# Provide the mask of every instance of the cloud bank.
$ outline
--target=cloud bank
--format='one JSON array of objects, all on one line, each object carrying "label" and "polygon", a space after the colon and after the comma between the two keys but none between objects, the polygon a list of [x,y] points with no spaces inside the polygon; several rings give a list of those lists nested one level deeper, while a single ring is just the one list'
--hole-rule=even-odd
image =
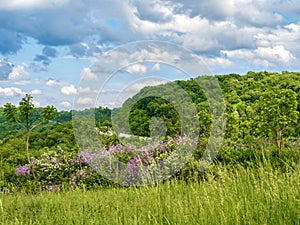
[{"label": "cloud bank", "polygon": [[[287,1],[273,0],[213,0],[209,1],[199,0],[94,0],[13,0],[9,1],[0,0],[0,82],[20,82],[32,79],[31,72],[43,73],[57,60],[64,58],[71,58],[75,60],[90,60],[92,64],[96,58],[105,51],[125,43],[146,40],[153,40],[170,42],[183,47],[200,56],[210,67],[214,73],[240,72],[250,69],[257,70],[300,70],[300,45],[300,1],[292,0]],[[59,93],[63,96],[71,96],[77,93],[76,84],[71,84],[67,81],[61,82],[55,79],[50,79],[50,71],[41,93],[46,93],[44,89],[57,87]],[[24,46],[30,44],[30,40],[34,40],[40,47],[26,63],[20,61],[16,63],[8,59],[23,54]],[[125,68],[126,73],[143,75],[148,72],[160,71],[160,63],[148,71],[141,63]],[[96,80],[95,75],[86,68],[81,75],[85,79]],[[13,93],[17,94],[23,92],[16,89],[3,89],[2,96],[9,96]],[[70,107],[70,98],[57,101],[61,106]],[[126,62],[127,54],[121,53],[113,58],[122,58]],[[82,104],[92,103],[89,99],[81,99]],[[137,49],[136,54],[148,54]],[[41,88],[33,87],[28,89],[33,90]],[[4,88],[10,88],[15,86],[10,85]]]}]

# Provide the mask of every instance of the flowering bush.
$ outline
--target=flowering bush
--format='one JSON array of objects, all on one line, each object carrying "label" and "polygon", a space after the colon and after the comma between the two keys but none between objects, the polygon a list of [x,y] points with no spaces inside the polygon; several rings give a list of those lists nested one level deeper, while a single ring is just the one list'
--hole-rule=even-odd
[{"label": "flowering bush", "polygon": [[[177,148],[184,143],[190,146],[195,146],[191,140],[185,139],[185,140],[180,137],[171,138],[164,142],[162,141],[157,143],[149,144],[143,147],[136,149],[129,145],[125,146],[120,144],[114,146],[112,145],[100,152],[92,152],[87,150],[76,153],[70,153],[59,148],[57,152],[51,151],[43,153],[39,159],[33,159],[31,164],[24,165],[16,168],[16,176],[38,181],[42,189],[49,191],[56,190],[61,190],[62,187],[67,187],[73,189],[84,186],[87,187],[92,187],[95,185],[104,185],[113,183],[104,178],[100,167],[104,165],[112,170],[106,170],[107,173],[118,173],[119,178],[122,179],[122,183],[126,185],[130,184],[134,181],[144,182],[145,177],[145,173],[156,166],[159,168],[165,166],[171,170],[176,170],[183,165],[171,165],[174,160],[180,161],[184,154],[184,150],[180,150],[181,152],[174,153]],[[110,162],[105,162],[103,157],[112,156],[115,160],[114,162],[122,163],[123,166],[120,171],[115,171],[120,168],[115,166]],[[172,156],[170,161],[170,156]]]},{"label": "flowering bush", "polygon": [[[177,135],[176,137],[170,138],[166,141],[162,141],[155,143],[149,144],[143,147],[135,149],[131,146],[118,145],[116,146],[110,146],[107,151],[110,154],[116,157],[122,164],[117,167],[122,169],[118,172],[118,179],[114,180],[125,185],[140,185],[154,183],[165,179],[177,173],[188,161],[192,155],[193,151],[192,150],[196,147],[196,143],[187,137],[183,138]],[[109,171],[113,173],[114,171]]]},{"label": "flowering bush", "polygon": [[92,173],[96,173],[90,165],[89,167],[88,161],[92,156],[84,152],[74,153],[65,152],[60,147],[57,152],[51,151],[43,153],[39,159],[32,159],[31,164],[24,165],[16,168],[16,176],[19,177],[19,183],[24,183],[24,176],[29,180],[33,180],[37,181],[40,185],[41,189],[48,190],[46,191],[61,190],[62,186],[71,188],[73,189],[79,186],[81,186],[87,183],[86,181]]}]

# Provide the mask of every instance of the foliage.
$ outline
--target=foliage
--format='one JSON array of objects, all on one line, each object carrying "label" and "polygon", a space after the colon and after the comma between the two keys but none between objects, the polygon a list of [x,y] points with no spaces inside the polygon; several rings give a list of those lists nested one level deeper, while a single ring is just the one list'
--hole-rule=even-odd
[{"label": "foliage", "polygon": [[[158,164],[169,156],[174,149],[161,147],[175,138],[181,126],[180,111],[176,110],[172,102],[159,97],[151,97],[141,98],[151,93],[162,94],[171,99],[179,84],[190,96],[197,110],[197,117],[199,121],[199,140],[195,153],[183,169],[173,175],[178,179],[188,180],[195,177],[199,180],[206,176],[198,170],[201,165],[200,160],[206,148],[211,129],[212,118],[210,114],[211,110],[204,93],[196,82],[198,78],[186,81],[177,81],[154,87],[146,87],[139,93],[126,101],[121,108],[110,110],[106,108],[87,109],[80,112],[78,118],[71,118],[74,111],[68,112],[64,111],[56,112],[53,118],[46,123],[47,111],[42,108],[34,108],[31,104],[31,98],[27,98],[18,108],[8,103],[6,108],[0,108],[0,169],[1,173],[0,186],[5,187],[11,186],[24,188],[33,187],[45,190],[62,190],[70,187],[70,179],[76,183],[75,187],[86,187],[111,185],[113,184],[88,167],[82,170],[87,165],[77,164],[75,171],[70,171],[70,158],[83,154],[85,148],[80,148],[77,143],[81,140],[88,142],[85,136],[90,134],[79,134],[79,139],[75,139],[74,132],[77,128],[73,126],[71,119],[76,120],[88,130],[93,130],[93,138],[102,142],[104,149],[126,165],[133,167],[131,173],[139,171],[141,167]],[[238,164],[246,168],[250,166],[259,165],[265,158],[269,158],[273,167],[285,171],[288,166],[294,167],[299,164],[300,128],[300,73],[292,72],[275,73],[250,71],[245,75],[232,74],[215,76],[219,81],[226,104],[226,116],[227,122],[224,143],[215,160],[215,165],[227,165],[232,168]],[[22,152],[26,145],[23,138],[27,131],[17,124],[7,123],[4,113],[10,112],[8,119],[13,120],[17,119],[26,127],[26,115],[30,115],[27,122],[30,128],[43,121],[41,125],[32,130],[28,142],[30,146],[30,154],[36,163],[47,161],[50,157],[58,158],[60,163],[58,167],[48,164],[35,164],[30,166],[37,171],[43,170],[52,171],[52,175],[38,172],[35,179],[27,174],[28,159]],[[152,134],[161,134],[159,141],[142,151]],[[127,133],[130,129],[134,135],[127,138],[119,137],[118,133]],[[111,114],[115,120],[121,130],[116,130],[111,121]],[[124,112],[129,110],[129,127],[126,123]],[[181,103],[182,109],[188,108],[182,96]],[[95,114],[95,120],[90,123],[88,117]],[[142,152],[147,152],[154,157],[145,156]],[[128,173],[129,181],[135,177]],[[83,143],[83,145],[89,146],[93,143]],[[26,176],[16,176],[16,173],[22,174]],[[21,108],[25,113],[20,113]],[[141,141],[140,136],[145,136]]]},{"label": "foliage", "polygon": [[259,99],[257,105],[257,114],[255,120],[256,132],[264,135],[273,136],[277,145],[279,158],[282,154],[282,144],[285,131],[288,126],[296,124],[297,122],[299,112],[297,110],[297,94],[293,91],[289,89],[272,89],[274,90],[264,92]]},{"label": "foliage", "polygon": [[56,110],[54,106],[48,106],[42,109],[42,111],[38,118],[32,121],[31,117],[32,117],[34,111],[34,107],[33,100],[31,95],[26,94],[26,95],[20,102],[18,107],[15,106],[10,103],[5,104],[4,107],[3,113],[6,117],[8,121],[13,122],[15,122],[25,129],[27,138],[26,139],[26,156],[29,163],[30,163],[29,152],[29,142],[31,131],[35,128],[40,125],[44,122],[52,118],[56,112]]},{"label": "foliage", "polygon": [[[33,180],[38,184],[41,189],[47,189],[52,186],[59,187],[64,186],[73,189],[79,186],[85,185],[85,187],[90,187],[94,185],[104,186],[111,182],[109,182],[102,177],[102,174],[100,174],[98,162],[99,157],[103,156],[103,152],[101,151],[93,153],[87,150],[78,152],[66,152],[60,147],[55,151],[46,151],[37,159],[32,159],[30,164],[21,165],[16,167],[15,176],[15,183],[16,185],[27,188],[28,180]],[[155,143],[152,145],[147,145],[139,149],[136,149],[131,146],[115,145],[103,150],[105,155],[110,155],[116,158],[119,162],[125,163],[126,167],[123,171],[119,171],[120,180],[126,181],[122,184],[129,184],[134,180],[141,183],[146,179],[142,171],[146,166],[149,171],[152,166],[167,162],[168,157],[175,153],[173,152],[187,140],[177,137],[175,138],[171,138],[164,142]],[[166,173],[171,169],[177,170],[174,168],[169,167],[167,171],[162,171]],[[189,146],[185,143],[184,148]]]},{"label": "foliage", "polygon": [[[283,140],[286,138],[297,138],[300,133],[300,73],[292,72],[283,72],[282,74],[265,72],[249,72],[244,77],[237,74],[221,75],[216,76],[220,84],[226,104],[226,116],[227,120],[225,137],[232,146],[238,144],[250,146],[254,144],[257,139],[265,137],[273,139],[278,149],[278,155],[281,156],[282,148],[284,147]],[[173,136],[178,134],[178,127],[180,127],[180,121],[177,113],[171,103],[167,105],[162,99],[154,98],[141,98],[149,92],[159,96],[159,93],[164,93],[167,100],[174,92],[176,85],[180,85],[190,96],[198,112],[199,126],[199,133],[200,137],[209,137],[210,133],[212,120],[210,112],[211,110],[207,101],[206,97],[196,81],[202,81],[201,77],[185,81],[177,81],[162,85],[144,88],[136,95],[129,99],[123,104],[122,108],[115,113],[116,120],[123,129],[121,132],[128,132],[126,125],[121,123],[128,120],[125,119],[126,112],[133,102],[137,102],[131,110],[129,117],[129,125],[132,133],[142,136],[150,136],[150,131],[149,127],[153,117],[160,117],[168,125],[167,136]],[[167,112],[168,117],[162,117],[162,112]]]},{"label": "foliage", "polygon": [[[50,191],[54,190],[58,190],[62,187],[72,189],[79,187],[89,188],[93,186],[99,185],[106,186],[109,182],[102,178],[92,166],[89,162],[89,158],[92,156],[84,152],[72,153],[64,151],[62,148],[58,148],[58,151],[49,151],[45,152],[41,155],[39,159],[33,159],[33,162],[31,164],[27,164],[16,167],[15,172],[15,183],[21,188],[25,190],[30,188],[30,181],[34,181],[37,189]],[[35,175],[34,177],[32,171],[33,171]]]}]

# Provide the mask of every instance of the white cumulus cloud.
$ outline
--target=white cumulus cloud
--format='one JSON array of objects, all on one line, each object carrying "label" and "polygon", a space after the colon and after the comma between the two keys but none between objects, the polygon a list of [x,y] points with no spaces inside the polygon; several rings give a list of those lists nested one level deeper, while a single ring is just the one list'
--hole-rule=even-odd
[{"label": "white cumulus cloud", "polygon": [[17,97],[23,95],[25,95],[25,91],[24,93],[21,89],[15,87],[1,88],[0,86],[0,96],[5,98],[12,97]]},{"label": "white cumulus cloud", "polygon": [[284,65],[291,63],[292,61],[296,59],[295,57],[290,51],[286,50],[284,46],[280,45],[279,46],[271,47],[260,47],[256,50],[255,51],[258,56],[263,59],[268,60],[272,62],[276,62],[280,63]]},{"label": "white cumulus cloud", "polygon": [[32,90],[30,93],[30,94],[35,95],[41,95],[42,93],[42,91],[38,89],[34,89],[36,90]]},{"label": "white cumulus cloud", "polygon": [[29,72],[27,72],[25,66],[16,66],[15,68],[14,66],[8,77],[10,81],[11,80],[14,81],[27,80],[31,77],[30,76]]},{"label": "white cumulus cloud", "polygon": [[61,88],[61,93],[65,94],[66,95],[75,95],[77,93],[77,89],[73,86],[75,85],[68,85],[70,86],[65,86]]},{"label": "white cumulus cloud", "polygon": [[236,50],[228,51],[223,49],[220,53],[230,58],[233,58],[245,60],[255,64],[256,65],[261,65],[266,67],[273,66],[277,64],[286,65],[288,65],[292,63],[296,60],[296,57],[288,50],[283,46],[281,45],[277,45],[279,46],[269,47],[258,47],[257,49],[253,50],[240,49]]},{"label": "white cumulus cloud", "polygon": [[137,64],[139,63],[135,64],[129,66],[125,68],[125,72],[126,71],[131,74],[145,74],[147,71],[147,67],[141,64]]},{"label": "white cumulus cloud", "polygon": [[81,78],[84,80],[89,81],[97,80],[97,78],[96,74],[92,72],[90,68],[84,68],[81,74]]},{"label": "white cumulus cloud", "polygon": [[94,100],[92,98],[88,97],[81,97],[77,99],[76,102],[77,104],[82,105],[87,105],[85,106],[89,105],[90,106],[94,104]]},{"label": "white cumulus cloud", "polygon": [[226,67],[232,66],[233,63],[228,59],[226,58],[220,57],[216,57],[214,58],[203,58],[204,62],[208,64],[206,65],[217,67],[228,68]]},{"label": "white cumulus cloud", "polygon": [[46,83],[47,86],[57,86],[61,85],[60,82],[52,79],[49,79]]},{"label": "white cumulus cloud", "polygon": [[67,101],[63,101],[59,104],[62,106],[66,108],[69,108],[73,105],[69,102]]}]

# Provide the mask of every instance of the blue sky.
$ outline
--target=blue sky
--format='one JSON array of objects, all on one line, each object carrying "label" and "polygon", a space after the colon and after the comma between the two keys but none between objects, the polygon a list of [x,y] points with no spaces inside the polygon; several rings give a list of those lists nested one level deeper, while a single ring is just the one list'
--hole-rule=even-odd
[{"label": "blue sky", "polygon": [[[243,74],[250,70],[255,71],[267,70],[280,72],[286,70],[299,72],[300,44],[300,1],[292,0],[285,1],[265,0],[212,0],[208,1],[194,0],[125,0],[121,1],[116,0],[0,0],[0,105],[10,102],[17,103],[25,93],[31,93],[34,97],[36,106],[54,105],[59,109],[72,110],[75,95],[90,90],[80,88],[80,81],[83,74],[90,71],[89,67],[95,63],[102,54],[116,47],[132,42],[147,40],[166,41],[185,48],[198,55],[209,68],[212,74],[238,73]],[[114,100],[123,89],[130,90],[132,95],[145,85],[153,85],[177,79],[187,78],[176,69],[169,66],[154,62],[152,63],[138,63],[117,72],[114,78],[107,83],[100,102],[103,106],[116,107]],[[82,107],[87,107],[90,99],[85,98],[82,102]],[[130,57],[120,53],[116,58]],[[152,81],[144,77],[155,77]]]}]

